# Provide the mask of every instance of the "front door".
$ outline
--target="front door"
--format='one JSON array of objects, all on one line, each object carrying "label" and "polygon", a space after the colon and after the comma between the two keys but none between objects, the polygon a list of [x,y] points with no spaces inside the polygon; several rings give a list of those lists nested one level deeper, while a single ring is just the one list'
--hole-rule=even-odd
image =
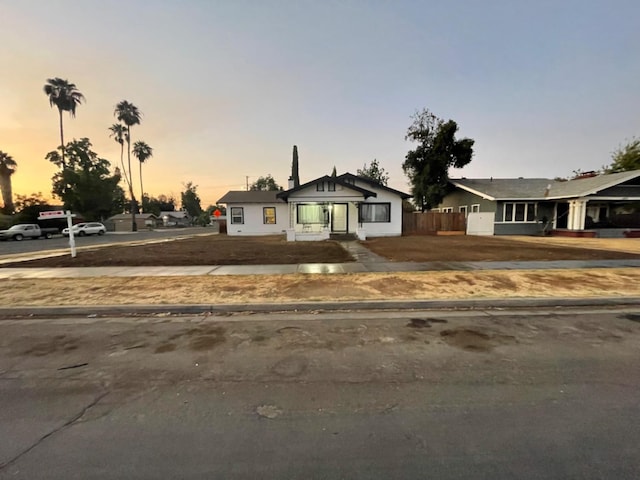
[{"label": "front door", "polygon": [[331,227],[331,231],[337,233],[346,233],[348,230],[348,204],[333,204],[332,215]]}]

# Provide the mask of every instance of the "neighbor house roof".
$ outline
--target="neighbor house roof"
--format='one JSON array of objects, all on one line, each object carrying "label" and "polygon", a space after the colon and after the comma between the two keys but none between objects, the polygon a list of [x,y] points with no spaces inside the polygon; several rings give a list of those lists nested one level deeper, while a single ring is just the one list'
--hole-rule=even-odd
[{"label": "neighbor house roof", "polygon": [[357,186],[348,182],[343,178],[325,175],[325,176],[318,178],[306,183],[282,192],[278,192],[278,197],[285,199],[291,194],[304,189],[321,182],[331,182],[344,187],[361,193],[365,199],[369,197],[375,197],[378,195],[374,192]]},{"label": "neighbor house roof", "polygon": [[161,211],[160,213],[160,217],[162,217],[169,216],[174,218],[181,219],[188,218],[189,216],[188,212],[183,210],[179,210],[181,211]]},{"label": "neighbor house roof", "polygon": [[216,202],[219,203],[225,204],[236,203],[270,203],[283,202],[276,196],[282,191],[229,191],[221,198]]},{"label": "neighbor house roof", "polygon": [[501,179],[497,178],[483,179],[451,179],[450,183],[462,189],[470,192],[489,200],[546,200],[584,197],[636,178],[640,176],[640,170],[611,174],[604,174],[586,178],[580,178],[567,181],[563,181],[541,178],[531,178]]}]

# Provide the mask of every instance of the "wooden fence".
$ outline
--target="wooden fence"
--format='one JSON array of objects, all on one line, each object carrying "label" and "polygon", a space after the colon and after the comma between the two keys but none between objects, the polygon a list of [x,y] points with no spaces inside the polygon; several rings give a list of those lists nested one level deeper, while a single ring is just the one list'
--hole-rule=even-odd
[{"label": "wooden fence", "polygon": [[405,212],[403,215],[403,220],[402,235],[435,235],[439,232],[466,232],[466,219],[464,213],[416,212]]}]

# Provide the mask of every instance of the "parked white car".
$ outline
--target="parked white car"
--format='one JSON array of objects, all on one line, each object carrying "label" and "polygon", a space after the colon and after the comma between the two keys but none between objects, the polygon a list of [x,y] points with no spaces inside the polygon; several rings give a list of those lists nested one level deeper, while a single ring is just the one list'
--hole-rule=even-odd
[{"label": "parked white car", "polygon": [[[102,235],[106,233],[106,227],[102,223],[94,222],[87,223],[80,223],[72,226],[74,236],[97,235]],[[65,228],[61,233],[65,236],[69,236],[69,229]]]}]

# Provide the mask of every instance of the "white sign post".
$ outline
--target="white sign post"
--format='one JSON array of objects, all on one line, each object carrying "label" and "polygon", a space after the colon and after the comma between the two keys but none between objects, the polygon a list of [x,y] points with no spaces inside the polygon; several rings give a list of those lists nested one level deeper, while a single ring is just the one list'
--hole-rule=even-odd
[{"label": "white sign post", "polygon": [[66,218],[69,232],[69,242],[71,253],[72,258],[76,258],[76,250],[74,234],[72,228],[72,218],[77,215],[71,213],[68,209],[67,211],[57,210],[59,211],[44,211],[39,214],[38,220],[44,220],[60,218]]}]

